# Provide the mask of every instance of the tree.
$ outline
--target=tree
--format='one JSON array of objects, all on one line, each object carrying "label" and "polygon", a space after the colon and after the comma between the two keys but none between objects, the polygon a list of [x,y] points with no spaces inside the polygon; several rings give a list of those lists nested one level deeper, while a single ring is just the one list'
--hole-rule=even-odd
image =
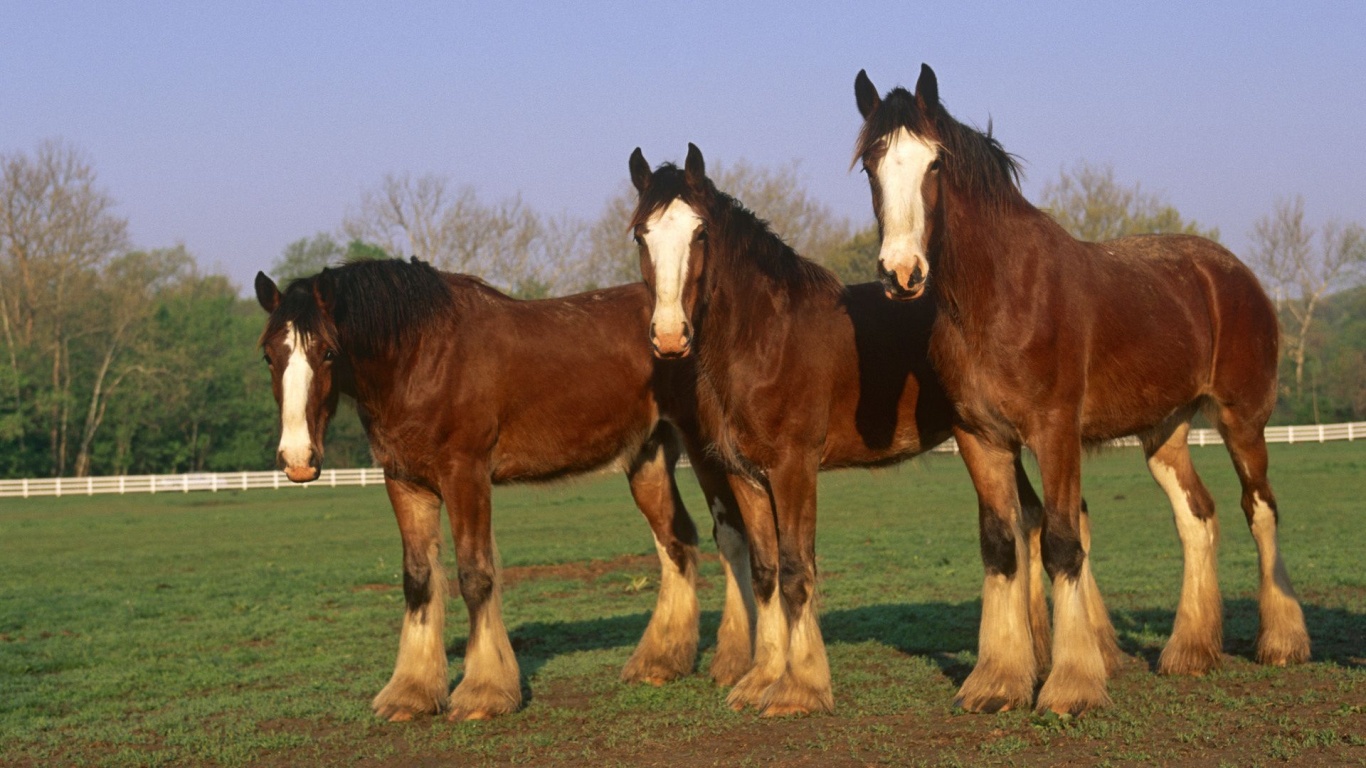
[{"label": "tree", "polygon": [[360,208],[345,218],[342,229],[349,238],[374,244],[392,255],[410,254],[444,269],[474,274],[506,289],[530,288],[550,282],[552,248],[542,219],[517,196],[491,205],[481,202],[472,186],[453,191],[447,178],[431,175],[414,178],[408,175],[387,175],[378,188],[364,194]]},{"label": "tree", "polygon": [[1272,212],[1256,220],[1251,236],[1253,241],[1251,261],[1264,280],[1283,318],[1283,334],[1287,341],[1287,355],[1294,367],[1294,398],[1303,401],[1305,366],[1311,331],[1319,305],[1330,292],[1353,286],[1360,281],[1366,268],[1366,230],[1360,225],[1329,221],[1319,230],[1318,247],[1314,247],[1314,233],[1305,223],[1303,197],[1278,200]]},{"label": "tree", "polygon": [[1218,241],[1218,228],[1206,230],[1193,220],[1186,220],[1162,196],[1143,192],[1138,183],[1129,188],[1116,181],[1113,166],[1094,166],[1084,161],[1071,171],[1063,169],[1058,180],[1046,183],[1041,196],[1041,207],[1076,238],[1089,241],[1102,241],[1130,235],[1161,233],[1175,233],[1199,235]]},{"label": "tree", "polygon": [[4,432],[23,453],[45,441],[48,474],[63,475],[70,461],[70,428],[77,384],[92,372],[78,369],[81,338],[101,331],[102,321],[87,305],[94,300],[99,271],[111,258],[127,248],[127,221],[113,214],[113,200],[97,186],[94,168],[80,151],[58,140],[41,143],[32,156],[22,153],[0,157],[0,314],[10,372]]},{"label": "tree", "polygon": [[330,234],[321,232],[310,238],[302,238],[287,245],[279,258],[271,265],[270,272],[280,286],[296,279],[316,274],[326,267],[339,265],[348,261],[389,258],[388,253],[382,248],[354,238],[345,247]]},{"label": "tree", "polygon": [[91,469],[91,449],[110,402],[124,381],[131,376],[143,376],[153,372],[138,356],[146,357],[146,327],[154,310],[158,294],[194,276],[196,263],[182,245],[169,249],[131,252],[111,259],[102,270],[87,311],[92,315],[84,325],[97,330],[90,333],[86,345],[91,361],[86,413],[74,465],[74,476],[89,476]]},{"label": "tree", "polygon": [[[846,219],[836,216],[830,208],[809,195],[804,186],[796,162],[774,169],[756,166],[742,160],[730,166],[715,164],[710,174],[717,188],[735,198],[768,222],[771,229],[802,255],[825,264],[844,250],[849,240],[850,225]],[[584,252],[577,252],[577,268],[571,272],[578,277],[567,281],[571,287],[580,290],[640,281],[639,253],[627,228],[637,202],[636,190],[624,182],[618,193],[608,200],[598,218],[589,228]]]},{"label": "tree", "polygon": [[878,279],[877,266],[881,245],[881,241],[875,224],[856,233],[833,251],[827,258],[825,264],[840,277],[843,282],[850,284],[874,281]]}]

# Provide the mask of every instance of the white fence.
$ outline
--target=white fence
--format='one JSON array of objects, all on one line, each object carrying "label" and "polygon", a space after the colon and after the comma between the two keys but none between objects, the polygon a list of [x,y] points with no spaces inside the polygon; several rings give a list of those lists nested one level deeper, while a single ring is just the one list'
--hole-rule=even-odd
[{"label": "white fence", "polygon": [[218,491],[320,486],[327,487],[379,485],[383,483],[383,470],[378,468],[323,470],[318,480],[307,484],[293,484],[279,471],[236,472],[230,473],[194,473],[175,475],[156,475],[0,480],[0,498],[11,497],[86,495],[114,493],[187,493],[193,491]]},{"label": "white fence", "polygon": [[[319,486],[328,487],[377,485],[383,483],[383,470],[378,468],[323,470],[318,480],[307,484],[293,484],[279,471],[67,478],[0,480],[0,498],[137,493],[187,493],[193,491],[218,491]],[[1366,421],[1340,424],[1268,427],[1264,432],[1268,443],[1300,443],[1366,439]],[[1214,429],[1192,429],[1188,439],[1189,444],[1197,446],[1221,445],[1224,441]],[[956,445],[951,440],[933,450],[939,452],[956,452]],[[1138,439],[1130,437],[1115,441],[1118,446],[1138,446]]]}]

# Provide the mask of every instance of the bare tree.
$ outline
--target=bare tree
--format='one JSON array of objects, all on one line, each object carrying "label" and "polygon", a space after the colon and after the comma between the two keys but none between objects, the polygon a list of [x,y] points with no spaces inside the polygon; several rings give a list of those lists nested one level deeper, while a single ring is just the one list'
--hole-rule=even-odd
[{"label": "bare tree", "polygon": [[[127,221],[112,214],[113,200],[97,186],[94,168],[82,153],[67,144],[56,140],[42,143],[32,156],[22,153],[0,157],[0,309],[14,382],[13,398],[22,431],[25,409],[33,409],[36,420],[44,425],[49,444],[51,473],[61,475],[68,464],[68,436],[74,379],[72,363],[72,342],[93,331],[83,303],[90,297],[100,265],[127,247]],[[25,401],[20,368],[41,361],[50,373],[47,386],[35,386],[30,402]]]},{"label": "bare tree", "polygon": [[[796,161],[777,168],[757,166],[742,160],[732,165],[713,164],[710,174],[718,189],[732,196],[769,223],[770,228],[802,255],[825,264],[843,249],[850,237],[851,224],[807,192]],[[578,288],[598,287],[640,280],[639,255],[627,228],[636,204],[636,191],[624,181],[618,193],[608,200],[599,216],[589,229],[586,247],[576,272],[579,278],[568,283]]]},{"label": "bare tree", "polygon": [[1335,220],[1325,224],[1318,232],[1318,249],[1314,247],[1314,233],[1305,223],[1303,196],[1278,200],[1272,212],[1259,218],[1252,231],[1253,249],[1251,255],[1253,265],[1265,281],[1282,316],[1290,321],[1282,330],[1287,342],[1287,354],[1293,362],[1295,371],[1295,396],[1298,401],[1303,395],[1305,360],[1315,313],[1324,297],[1330,293],[1350,286],[1361,280],[1366,266],[1366,229],[1355,223],[1345,225]]},{"label": "bare tree", "polygon": [[156,309],[156,296],[162,291],[181,282],[197,279],[195,260],[181,245],[170,249],[134,252],[115,257],[106,263],[88,307],[91,317],[85,326],[90,329],[87,345],[92,367],[88,374],[88,404],[74,463],[73,474],[78,477],[88,476],[91,466],[91,449],[111,400],[127,377],[152,372],[136,358],[126,360],[128,353],[143,337],[143,327]]},{"label": "bare tree", "polygon": [[440,176],[387,175],[377,189],[365,193],[359,209],[346,217],[342,228],[347,237],[375,244],[393,256],[410,254],[444,269],[475,274],[490,282],[515,291],[522,286],[548,283],[546,228],[539,215],[516,197],[493,204],[482,203],[471,186],[452,191],[448,178]]},{"label": "bare tree", "polygon": [[1084,161],[1072,170],[1063,170],[1058,179],[1045,185],[1040,200],[1041,206],[1062,226],[1080,240],[1101,241],[1135,234],[1169,233],[1197,234],[1218,241],[1218,228],[1205,230],[1196,222],[1184,219],[1162,196],[1144,192],[1138,183],[1130,187],[1121,185],[1115,178],[1114,169],[1109,165],[1095,166]]}]

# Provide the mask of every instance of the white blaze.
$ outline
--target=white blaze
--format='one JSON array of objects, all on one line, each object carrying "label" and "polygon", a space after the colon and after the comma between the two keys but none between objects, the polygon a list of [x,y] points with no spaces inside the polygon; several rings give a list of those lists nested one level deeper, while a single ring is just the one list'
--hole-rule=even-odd
[{"label": "white blaze", "polygon": [[281,410],[282,431],[279,447],[280,453],[288,466],[307,466],[310,457],[311,443],[307,420],[307,407],[313,373],[304,350],[304,339],[290,322],[285,325],[285,345],[290,353],[281,379],[282,387]]},{"label": "white blaze", "polygon": [[646,221],[646,230],[643,236],[653,264],[655,273],[655,305],[652,321],[657,333],[664,335],[680,335],[687,318],[682,305],[683,287],[688,274],[693,236],[702,220],[684,201],[677,199]]},{"label": "white blaze", "polygon": [[900,128],[888,138],[887,150],[874,171],[881,187],[883,236],[880,259],[885,269],[908,277],[918,264],[924,276],[928,276],[929,267],[925,255],[926,216],[922,188],[929,167],[939,153],[936,146],[912,134],[906,128]]}]

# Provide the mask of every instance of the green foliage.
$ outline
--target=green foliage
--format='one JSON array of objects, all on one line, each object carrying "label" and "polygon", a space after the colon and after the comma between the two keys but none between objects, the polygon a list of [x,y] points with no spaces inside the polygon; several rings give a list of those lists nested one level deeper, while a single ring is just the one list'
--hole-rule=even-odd
[{"label": "green foliage", "polygon": [[287,245],[279,258],[272,264],[269,273],[278,285],[283,286],[296,279],[316,274],[329,266],[337,266],[348,261],[386,259],[390,256],[382,247],[354,238],[345,247],[328,233],[319,233],[310,238],[302,238]]},{"label": "green foliage", "polygon": [[845,284],[853,284],[873,281],[877,280],[877,262],[880,251],[880,238],[875,224],[856,233],[849,239],[832,250],[823,264],[836,273]]},{"label": "green foliage", "polygon": [[[1227,616],[1224,668],[1201,679],[1158,677],[1149,668],[1171,628],[1181,581],[1181,557],[1165,498],[1152,481],[1137,449],[1105,450],[1088,457],[1083,473],[1093,518],[1093,565],[1128,658],[1110,686],[1115,705],[1071,721],[1014,712],[988,716],[954,715],[951,697],[974,661],[981,581],[974,494],[958,457],[932,455],[896,470],[834,472],[821,476],[819,556],[822,616],[836,697],[835,715],[770,721],[726,709],[723,694],[702,672],[661,687],[625,685],[616,677],[646,625],[656,588],[628,589],[644,572],[654,577],[652,541],[620,474],[563,484],[495,489],[494,522],[509,579],[501,602],[531,698],[525,711],[487,723],[376,723],[367,704],[391,673],[403,605],[400,543],[383,489],[318,489],[0,501],[0,765],[322,765],[326,764],[559,765],[927,765],[1256,764],[1271,760],[1355,765],[1366,758],[1366,722],[1359,701],[1366,674],[1359,661],[1366,624],[1366,577],[1359,565],[1366,529],[1352,522],[1366,487],[1366,446],[1342,443],[1271,447],[1272,471],[1281,508],[1281,543],[1314,640],[1314,661],[1288,670],[1260,667],[1250,660],[1256,629],[1256,554],[1238,506],[1237,482],[1222,448],[1193,449],[1195,462],[1214,496],[1224,533],[1219,565]],[[705,542],[699,581],[704,669],[712,653],[724,583],[714,548]],[[446,630],[453,681],[459,675],[468,624],[453,589]],[[612,560],[596,577],[522,566],[588,561]],[[707,528],[701,497],[685,471],[683,493],[702,530]],[[446,576],[456,573],[446,538]]]},{"label": "green foliage", "polygon": [[1074,236],[1086,241],[1102,241],[1130,235],[1162,233],[1175,233],[1199,235],[1218,241],[1218,228],[1205,229],[1195,221],[1185,219],[1163,196],[1142,192],[1141,185],[1123,186],[1116,179],[1111,165],[1096,166],[1083,162],[1070,171],[1063,169],[1058,180],[1045,184],[1039,205]]},{"label": "green foliage", "polygon": [[[1306,341],[1306,357],[1303,393],[1297,398],[1294,388],[1296,362],[1288,355],[1283,357],[1280,372],[1281,388],[1273,423],[1283,424],[1330,423],[1366,420],[1366,285],[1324,298],[1319,306],[1317,318]],[[1287,316],[1282,319],[1283,328],[1294,321]]]}]

